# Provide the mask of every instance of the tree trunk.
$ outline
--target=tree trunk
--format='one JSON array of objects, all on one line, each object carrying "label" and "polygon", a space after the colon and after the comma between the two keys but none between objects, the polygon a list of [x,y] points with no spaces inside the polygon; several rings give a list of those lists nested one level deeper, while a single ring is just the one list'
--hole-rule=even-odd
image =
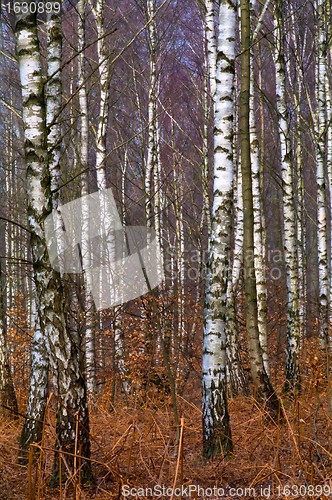
[{"label": "tree trunk", "polygon": [[325,178],[327,166],[326,161],[327,112],[326,101],[327,61],[327,44],[325,24],[325,0],[317,0],[317,12],[318,38],[316,73],[316,92],[317,108],[316,131],[316,156],[317,178],[317,232],[318,254],[319,288],[319,337],[321,346],[325,348],[329,346],[328,326],[329,272],[328,266],[327,243],[326,183]]},{"label": "tree trunk", "polygon": [[[306,310],[307,288],[306,249],[306,225],[305,208],[304,165],[304,133],[306,121],[303,117],[303,104],[305,101],[305,91],[303,83],[303,57],[308,42],[310,29],[308,25],[306,28],[303,42],[300,41],[293,30],[289,30],[287,43],[288,51],[286,59],[290,62],[293,51],[292,44],[294,44],[296,55],[302,58],[299,62],[302,69],[296,72],[296,78],[294,84],[290,78],[291,92],[296,110],[296,123],[295,146],[296,170],[294,190],[297,195],[296,226],[297,250],[298,269],[299,305],[300,347],[303,345],[303,341],[306,334]],[[289,16],[294,27],[296,23],[296,6],[293,6]],[[292,69],[288,66],[289,74]]]},{"label": "tree trunk", "polygon": [[299,300],[296,223],[295,225],[295,210],[294,187],[289,121],[286,103],[286,67],[284,49],[285,32],[284,27],[284,3],[278,0],[275,10],[276,36],[276,50],[275,54],[276,74],[276,92],[281,160],[281,168],[283,191],[283,205],[284,253],[286,273],[287,299],[287,324],[286,335],[287,339],[285,380],[284,391],[292,391],[300,390],[300,366],[299,361],[300,339]]},{"label": "tree trunk", "polygon": [[[330,200],[330,220],[332,220],[332,202],[331,198],[332,190],[332,87],[328,72],[326,72],[326,90],[327,94],[326,99],[328,129],[327,130],[327,168],[329,184]],[[330,251],[330,260],[329,267],[330,271],[329,290],[329,341],[331,344],[332,314],[332,251]],[[332,31],[332,25],[331,16],[327,16],[327,39],[331,41]],[[332,51],[331,44],[329,44],[327,58],[331,65],[332,57]],[[326,12],[331,13],[331,0],[327,0]],[[329,238],[330,236],[330,248],[332,248],[332,225],[331,223]]]},{"label": "tree trunk", "polygon": [[[22,91],[23,111],[23,119],[25,134],[25,158],[27,166],[28,217],[30,230],[33,268],[37,299],[36,304],[41,331],[48,344],[51,364],[53,370],[55,390],[58,399],[56,431],[57,437],[56,449],[74,454],[77,443],[82,455],[88,459],[90,455],[89,422],[85,384],[81,369],[79,346],[74,342],[66,328],[64,313],[64,305],[63,285],[59,273],[50,266],[44,230],[45,219],[52,212],[51,178],[48,166],[46,118],[46,108],[44,100],[44,84],[42,72],[36,15],[20,13],[17,17],[15,26],[16,48],[19,65]],[[91,466],[89,460],[83,460],[81,472],[83,481],[92,479]],[[54,482],[59,481],[59,458],[56,452],[53,473]],[[66,456],[66,460],[73,471],[73,457]],[[35,415],[27,415],[27,418],[35,418]]]},{"label": "tree trunk", "polygon": [[238,324],[237,319],[236,296],[240,283],[240,275],[243,263],[243,208],[242,185],[242,177],[240,165],[238,165],[237,170],[236,181],[234,185],[234,200],[236,200],[236,220],[234,240],[234,248],[231,277],[227,289],[226,319],[227,321],[227,344],[226,348],[228,381],[230,392],[233,397],[240,394],[249,395],[249,386],[243,368],[238,337]]},{"label": "tree trunk", "polygon": [[233,449],[227,399],[226,366],[226,297],[229,274],[231,235],[233,179],[234,89],[237,2],[222,0],[220,4],[219,17],[219,30],[216,73],[216,89],[214,101],[214,182],[211,233],[209,237],[209,252],[205,296],[203,349],[202,398],[203,436],[203,455],[208,458],[219,454],[230,455]]},{"label": "tree trunk", "polygon": [[6,322],[5,299],[4,295],[5,291],[4,286],[4,277],[2,271],[2,265],[0,260],[0,406],[0,414],[13,419],[17,418],[17,414],[18,408],[17,401],[10,368],[7,344],[7,327]]},{"label": "tree trunk", "polygon": [[[156,136],[157,118],[156,97],[158,85],[157,84],[156,48],[156,33],[155,20],[153,17],[155,14],[155,0],[147,0],[147,15],[150,22],[148,27],[149,41],[150,73],[148,103],[148,144],[145,179],[146,213],[147,228],[153,227],[154,221],[153,199],[154,195],[153,190],[153,182],[154,172],[157,167],[157,153]],[[154,186],[156,191],[157,186]]]},{"label": "tree trunk", "polygon": [[[266,373],[269,375],[268,339],[267,324],[267,300],[266,271],[264,258],[266,253],[264,247],[265,239],[264,235],[265,229],[263,225],[262,203],[260,161],[260,154],[257,134],[255,114],[254,75],[254,68],[253,47],[250,50],[250,66],[252,69],[250,73],[250,112],[249,116],[250,126],[250,138],[251,154],[252,176],[254,226],[254,262],[256,282],[257,298],[258,318],[259,338],[262,351],[263,361]],[[251,1],[251,11],[254,12],[256,1]]]},{"label": "tree trunk", "polygon": [[241,152],[241,162],[243,189],[244,233],[244,245],[243,249],[244,259],[244,275],[246,310],[246,323],[249,340],[249,348],[252,377],[255,385],[257,401],[264,406],[271,417],[276,422],[281,409],[278,398],[274,390],[264,367],[259,339],[257,297],[253,252],[254,246],[254,224],[250,146],[249,105],[250,95],[250,0],[241,0],[241,81],[239,129]]},{"label": "tree trunk", "polygon": [[47,340],[41,330],[39,318],[36,308],[35,298],[33,301],[32,310],[34,334],[31,355],[29,391],[26,415],[20,438],[20,455],[19,460],[24,464],[26,460],[26,452],[32,443],[41,443],[44,424],[44,418],[47,400],[48,390],[48,377],[49,361]]},{"label": "tree trunk", "polygon": [[[86,214],[83,218],[83,225],[82,230],[83,238],[81,251],[82,257],[82,264],[84,271],[85,292],[84,297],[85,328],[84,335],[86,380],[88,393],[92,401],[96,395],[96,372],[95,351],[96,312],[92,294],[92,278],[91,274],[92,270],[91,253],[89,234],[89,219],[88,208],[83,200],[82,208],[82,212]],[[77,7],[78,15],[78,75],[79,93],[78,91],[80,113],[81,115],[80,121],[81,125],[80,130],[80,154],[79,158],[81,169],[83,172],[81,193],[83,197],[89,195],[89,179],[88,156],[89,140],[88,107],[87,92],[85,80],[85,56],[84,52],[85,40],[85,14],[86,0],[79,0]]]},{"label": "tree trunk", "polygon": [[214,100],[216,89],[216,80],[217,58],[217,45],[216,41],[215,18],[215,0],[206,0],[205,25],[205,34],[207,53],[207,62],[208,74],[210,86],[209,85],[210,95],[213,101]]}]

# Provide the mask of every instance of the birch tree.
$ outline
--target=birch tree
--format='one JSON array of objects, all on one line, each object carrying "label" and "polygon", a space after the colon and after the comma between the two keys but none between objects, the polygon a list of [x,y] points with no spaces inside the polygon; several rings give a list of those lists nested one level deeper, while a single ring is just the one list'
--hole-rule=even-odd
[{"label": "birch tree", "polygon": [[146,218],[148,227],[153,227],[154,220],[153,199],[153,178],[155,169],[157,165],[156,127],[157,125],[156,107],[157,101],[156,95],[158,86],[157,77],[156,50],[156,38],[155,9],[155,0],[147,0],[147,14],[149,22],[148,29],[148,38],[150,65],[149,85],[148,104],[148,142],[145,179],[146,209]]},{"label": "birch tree", "polygon": [[243,266],[243,207],[242,184],[242,175],[240,166],[238,163],[234,186],[234,199],[235,201],[234,214],[236,218],[235,224],[234,243],[233,257],[231,277],[228,283],[227,290],[226,319],[227,317],[227,345],[226,349],[227,359],[227,367],[228,381],[230,392],[233,397],[240,394],[249,395],[248,383],[242,365],[238,335],[238,329],[239,325],[237,319],[236,296],[241,284],[240,279],[241,270]]},{"label": "birch tree", "polygon": [[0,259],[0,405],[0,414],[5,415],[11,418],[15,418],[18,410],[17,402],[9,361],[9,356],[7,344],[6,312],[5,309],[5,295],[4,276],[2,270],[2,265]]},{"label": "birch tree", "polygon": [[[300,67],[296,74],[296,78],[295,82],[289,81],[291,90],[291,94],[294,100],[294,104],[296,109],[296,133],[295,138],[296,160],[296,166],[295,193],[297,193],[297,211],[296,224],[297,238],[299,290],[299,306],[300,340],[302,344],[306,331],[306,304],[307,282],[306,255],[306,241],[305,202],[304,172],[303,147],[304,131],[306,122],[303,117],[302,108],[302,103],[305,101],[306,91],[303,85],[304,76],[303,69],[308,42],[310,29],[306,25],[302,43],[298,38],[295,30],[290,30],[288,34],[289,40],[287,44],[289,48],[293,42],[296,54],[298,55]],[[293,7],[290,15],[293,26],[296,27],[296,7]],[[287,59],[291,60],[290,49]]]},{"label": "birch tree", "polygon": [[250,40],[251,36],[250,23],[250,0],[241,0],[241,76],[239,129],[241,153],[241,163],[244,221],[244,242],[243,246],[244,266],[244,281],[246,308],[246,326],[249,339],[249,351],[252,377],[255,385],[256,398],[260,404],[264,405],[271,418],[276,421],[281,411],[278,398],[273,388],[264,366],[259,337],[256,281],[253,255],[254,241],[254,220],[250,141]]},{"label": "birch tree", "polygon": [[[24,133],[25,141],[24,146],[27,171],[26,177],[28,200],[28,219],[31,236],[31,245],[34,277],[36,289],[36,307],[41,331],[49,347],[51,364],[54,375],[54,385],[58,398],[56,427],[57,439],[56,449],[74,454],[78,442],[81,449],[81,454],[88,459],[90,455],[89,422],[85,384],[81,369],[80,354],[77,346],[67,331],[64,314],[64,302],[63,285],[59,273],[50,266],[44,231],[45,218],[52,212],[51,180],[47,157],[47,141],[46,114],[44,98],[44,80],[42,71],[36,14],[31,14],[27,8],[28,13],[22,12],[16,15],[15,31],[16,49],[19,64],[22,98]],[[83,459],[81,472],[84,481],[92,478],[91,467],[88,460]],[[59,481],[59,458],[56,453],[54,464],[53,475],[54,482]],[[73,456],[69,455],[66,460],[72,469],[74,460]],[[26,448],[30,444],[21,442],[22,448]],[[35,415],[27,415],[27,418],[35,418]]]},{"label": "birch tree", "polygon": [[[330,198],[332,191],[332,87],[328,70],[326,73],[326,87],[327,95],[326,99],[327,115],[327,168],[329,184]],[[329,267],[330,271],[329,292],[329,326],[331,329],[332,321],[332,278],[331,274],[332,264],[332,252],[330,252],[330,260]],[[331,16],[327,15],[327,40],[331,40],[332,32],[332,25]],[[327,49],[327,61],[331,66],[332,60],[332,48],[330,43]],[[326,5],[326,11],[331,14],[331,0],[327,0]],[[330,200],[330,217],[332,217],[332,203]],[[332,225],[330,231],[330,240],[332,243]]]},{"label": "birch tree", "polygon": [[[232,439],[228,412],[226,374],[226,295],[229,276],[233,183],[233,150],[234,90],[237,1],[221,0],[219,10],[219,30],[216,63],[216,85],[214,105],[214,174],[213,201],[211,223],[211,233],[209,237],[209,252],[205,294],[203,349],[203,366],[202,381],[203,453],[208,458],[221,453],[228,455],[232,452]],[[212,1],[206,2],[207,12],[213,11]]]},{"label": "birch tree", "polygon": [[299,300],[298,275],[297,248],[297,235],[295,219],[295,208],[294,185],[289,120],[286,99],[286,73],[285,50],[285,34],[284,17],[285,5],[283,1],[277,0],[275,8],[276,46],[275,53],[276,81],[276,93],[280,150],[280,158],[283,192],[283,234],[284,254],[286,274],[287,298],[287,320],[286,337],[287,337],[285,381],[284,389],[292,391],[300,388],[300,368],[299,359],[300,337]]},{"label": "birch tree", "polygon": [[[92,268],[90,243],[89,236],[90,230],[88,208],[83,201],[82,207],[83,217],[83,222],[82,233],[84,236],[82,243],[82,262],[84,271],[85,285],[84,301],[85,323],[84,341],[85,347],[85,364],[87,387],[89,395],[92,399],[95,397],[96,391],[95,330],[96,329],[95,308],[91,291],[92,289],[92,279],[91,272]],[[78,52],[78,78],[79,92],[78,92],[80,116],[80,136],[79,138],[80,150],[79,162],[83,173],[81,180],[81,193],[83,197],[89,195],[89,173],[88,162],[89,140],[89,126],[88,103],[86,83],[85,64],[86,57],[84,51],[86,41],[85,36],[86,0],[78,0],[77,9],[78,16],[77,20]],[[99,160],[101,155],[97,155]]]},{"label": "birch tree", "polygon": [[[266,272],[264,259],[265,257],[264,238],[265,228],[263,224],[264,220],[262,207],[261,178],[261,168],[260,153],[256,126],[255,109],[255,99],[254,90],[255,86],[254,75],[254,68],[253,47],[250,50],[250,65],[251,69],[250,76],[250,99],[249,103],[250,109],[249,117],[250,135],[252,174],[253,205],[254,223],[254,261],[257,295],[258,321],[259,337],[262,353],[263,361],[266,373],[269,375],[268,341],[267,334],[267,301]],[[254,13],[256,1],[252,0],[250,4],[251,11]]]},{"label": "birch tree", "polygon": [[96,172],[98,189],[101,190],[106,189],[106,185],[105,164],[107,156],[106,144],[107,130],[109,111],[109,96],[110,74],[110,67],[108,59],[107,40],[105,36],[105,30],[104,26],[105,16],[105,0],[97,0],[94,10],[94,15],[96,23],[98,42],[97,40],[98,62],[98,68],[100,83],[99,119],[96,140]]},{"label": "birch tree", "polygon": [[[40,442],[42,438],[44,417],[46,407],[48,391],[49,360],[48,343],[41,329],[36,303],[36,299],[32,299],[32,322],[34,333],[31,354],[29,395],[26,413],[27,417],[23,425],[20,442],[21,450],[27,450],[32,442]],[[46,124],[47,146],[49,151],[48,160],[50,179],[50,187],[54,192],[52,199],[52,208],[58,209],[58,190],[61,172],[59,166],[60,155],[59,150],[59,126],[53,122],[54,115],[61,110],[61,84],[60,75],[58,71],[61,65],[61,38],[58,17],[48,13],[47,24],[47,58],[48,62],[47,73],[49,80],[46,86]],[[32,291],[36,294],[35,285]],[[24,460],[24,454],[21,458]]]},{"label": "birch tree", "polygon": [[213,101],[214,100],[216,89],[216,81],[217,59],[217,43],[216,39],[215,18],[215,0],[206,0],[205,5],[205,33],[207,56],[207,65],[210,95]]},{"label": "birch tree", "polygon": [[[209,187],[209,126],[211,111],[211,101],[209,98],[210,89],[208,85],[208,77],[205,78],[204,96],[203,100],[204,106],[204,114],[202,158],[202,195],[203,199],[202,202],[203,206],[200,224],[201,233],[205,227],[207,230],[208,234],[210,234],[211,228],[210,198]],[[205,70],[209,75],[209,70],[206,62],[205,66]]]},{"label": "birch tree", "polygon": [[328,347],[329,343],[328,330],[328,309],[329,287],[329,276],[327,246],[327,235],[326,184],[325,177],[327,169],[326,160],[327,110],[326,104],[327,92],[326,94],[327,70],[327,49],[328,45],[325,20],[325,10],[326,4],[325,0],[317,0],[316,6],[317,12],[318,45],[317,50],[316,75],[316,95],[317,107],[316,130],[316,166],[317,170],[316,174],[317,180],[317,232],[318,254],[319,297],[319,336],[321,347]]},{"label": "birch tree", "polygon": [[217,48],[215,22],[215,0],[206,0],[205,5],[205,11],[204,26],[205,32],[204,49],[205,67],[206,75],[204,81],[204,115],[203,138],[203,159],[202,172],[203,208],[201,222],[201,228],[205,222],[209,235],[211,231],[210,197],[209,188],[209,124],[211,113],[211,104],[214,111],[214,101],[216,89]]},{"label": "birch tree", "polygon": [[[25,452],[33,442],[39,443],[42,440],[43,428],[48,392],[48,378],[49,366],[48,345],[47,340],[41,329],[39,316],[36,307],[36,299],[32,297],[32,303],[31,312],[33,333],[33,341],[31,351],[29,392],[26,413],[26,418],[24,422],[20,438],[20,447],[19,460],[24,464],[26,460]],[[36,294],[34,286],[32,292]]]},{"label": "birch tree", "polygon": [[[145,165],[144,183],[145,197],[145,211],[146,223],[148,230],[154,227],[157,231],[159,226],[159,214],[157,211],[156,201],[160,201],[160,197],[159,192],[157,195],[158,187],[158,166],[159,162],[157,140],[157,92],[159,87],[158,83],[157,64],[157,43],[156,22],[155,18],[156,10],[156,0],[146,0],[146,11],[148,26],[149,73],[148,94],[147,127],[147,147]],[[154,358],[156,346],[152,331],[149,331],[145,337],[146,352]],[[150,241],[149,230],[147,236],[148,244]]]},{"label": "birch tree", "polygon": [[185,333],[185,306],[184,299],[185,263],[184,259],[185,243],[183,209],[183,203],[184,195],[183,190],[182,165],[181,160],[177,161],[175,156],[174,167],[174,196],[175,200],[174,204],[175,220],[175,228],[177,252],[176,258],[178,270],[177,275],[178,286],[177,287],[177,312],[178,316],[177,335],[177,343],[174,341],[174,345],[178,344],[176,356],[177,358],[181,350],[183,350],[183,345]]},{"label": "birch tree", "polygon": [[[107,40],[105,26],[106,3],[105,0],[97,0],[95,8],[93,10],[96,24],[98,40],[97,44],[98,60],[98,68],[100,84],[99,118],[96,139],[96,168],[97,186],[100,191],[107,188],[106,165],[106,161],[108,156],[107,145],[107,137],[109,114],[110,85],[111,69],[109,62],[110,50],[107,45]],[[113,320],[114,340],[114,366],[118,374],[121,378],[121,387],[126,393],[129,389],[129,385],[125,378],[128,374],[125,365],[125,338],[123,333],[122,316],[122,312],[121,307],[115,307]],[[110,263],[114,258],[114,243],[112,233],[108,240],[108,256]],[[113,215],[109,213],[106,206],[106,212],[101,214],[102,221],[105,218],[108,228]],[[123,207],[122,227],[125,228],[125,213]]]},{"label": "birch tree", "polygon": [[[310,34],[310,28],[306,26],[302,43],[295,30],[288,30],[288,37],[286,47],[286,59],[290,65],[292,51],[290,38],[293,41],[298,62],[299,69],[296,73],[296,79],[288,78],[290,89],[289,94],[290,106],[293,106],[292,97],[296,111],[295,122],[295,128],[292,148],[295,152],[293,159],[293,181],[295,212],[296,248],[298,287],[297,297],[298,303],[298,320],[299,342],[299,351],[303,344],[305,337],[307,326],[306,310],[307,308],[307,291],[308,271],[306,261],[306,245],[307,235],[306,218],[305,195],[305,173],[304,152],[303,143],[305,135],[304,130],[307,122],[302,111],[302,104],[308,96],[308,87],[302,84],[305,78],[304,71],[308,41]],[[290,13],[290,18],[295,24],[296,16],[296,9],[295,5]],[[288,73],[291,74],[291,68],[288,66]],[[316,120],[311,112],[311,119]],[[309,104],[310,112],[312,109],[311,104]]]},{"label": "birch tree", "polygon": [[47,82],[45,90],[46,100],[46,115],[47,137],[48,161],[51,179],[51,183],[52,201],[53,209],[57,209],[59,205],[59,192],[61,173],[60,163],[61,147],[61,133],[60,116],[62,104],[62,87],[61,74],[62,52],[62,43],[61,18],[58,13],[52,11],[47,14],[47,20],[46,24],[47,32]]}]

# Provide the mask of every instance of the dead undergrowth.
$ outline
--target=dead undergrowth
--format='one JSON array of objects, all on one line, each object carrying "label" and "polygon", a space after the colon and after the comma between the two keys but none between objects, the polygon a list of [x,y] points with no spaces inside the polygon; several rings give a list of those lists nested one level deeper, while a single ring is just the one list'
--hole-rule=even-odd
[{"label": "dead undergrowth", "polygon": [[[125,498],[121,488],[152,488],[158,485],[166,487],[196,485],[202,488],[224,488],[225,495],[213,496],[210,489],[206,498],[252,498],[255,491],[255,498],[310,498],[323,499],[332,498],[332,437],[331,398],[324,366],[308,347],[303,360],[304,371],[302,395],[296,400],[282,399],[286,417],[277,427],[267,423],[263,410],[258,408],[252,398],[239,397],[230,401],[230,409],[234,447],[234,456],[227,461],[220,457],[208,462],[201,457],[201,429],[200,392],[198,384],[191,387],[190,396],[179,398],[179,407],[182,418],[183,441],[178,459],[174,455],[174,432],[170,399],[152,391],[144,403],[139,399],[127,402],[120,398],[113,410],[109,412],[109,393],[106,389],[91,414],[91,429],[93,466],[97,480],[96,488],[85,489],[79,484],[78,473],[59,489],[51,489],[48,485],[54,453],[54,423],[53,408],[49,409],[40,458],[34,463],[32,449],[30,455],[30,467],[24,467],[17,464],[18,441],[22,421],[11,422],[7,419],[0,422],[0,500],[47,499],[94,499]],[[312,495],[308,485],[317,485],[316,494]],[[292,486],[291,494],[282,488],[286,485]],[[203,498],[196,493],[192,491],[190,498]],[[152,498],[163,498],[155,492]],[[243,488],[251,488],[247,496]],[[227,495],[232,487],[232,496]],[[280,388],[283,380],[278,380]],[[295,489],[302,485],[302,490]]]}]

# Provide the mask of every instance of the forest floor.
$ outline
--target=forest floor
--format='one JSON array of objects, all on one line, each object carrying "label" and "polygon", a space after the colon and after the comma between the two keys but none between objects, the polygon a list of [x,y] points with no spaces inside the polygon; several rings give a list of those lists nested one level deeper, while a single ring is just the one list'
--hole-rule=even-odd
[{"label": "forest floor", "polygon": [[[54,432],[52,424],[46,428],[43,457],[31,469],[17,464],[18,442],[22,421],[11,422],[7,420],[0,421],[0,500],[70,499],[148,498],[172,498],[169,488],[182,486],[182,497],[179,490],[175,490],[173,499],[179,498],[240,499],[245,498],[298,499],[303,498],[332,499],[332,401],[323,367],[309,345],[304,355],[303,384],[302,394],[296,400],[282,399],[286,419],[277,426],[268,422],[262,411],[251,397],[238,397],[231,400],[229,405],[234,446],[234,453],[231,459],[216,458],[210,461],[203,460],[201,452],[201,419],[199,383],[194,382],[187,393],[190,397],[179,397],[179,409],[183,419],[183,443],[178,461],[174,456],[174,431],[171,406],[169,398],[152,391],[143,405],[142,400],[133,405],[120,400],[109,412],[109,393],[106,389],[91,416],[91,428],[93,465],[98,485],[88,490],[70,482],[61,489],[51,489],[48,485],[53,457]],[[155,488],[151,495],[137,488]],[[50,424],[53,419],[50,409]],[[281,385],[277,376],[277,387]]]}]

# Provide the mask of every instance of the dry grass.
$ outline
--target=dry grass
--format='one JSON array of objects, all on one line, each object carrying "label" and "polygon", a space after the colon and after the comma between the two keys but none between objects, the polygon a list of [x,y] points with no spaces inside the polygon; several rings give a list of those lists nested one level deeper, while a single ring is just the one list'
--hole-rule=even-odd
[{"label": "dry grass", "polygon": [[[308,354],[304,353],[303,365],[306,367],[302,395],[295,401],[282,398],[286,416],[285,421],[276,426],[267,423],[262,410],[258,409],[252,398],[237,398],[230,402],[230,408],[234,445],[234,456],[229,461],[219,457],[207,463],[201,456],[201,414],[199,405],[200,393],[199,386],[194,387],[186,399],[179,398],[180,413],[184,417],[182,462],[174,457],[174,429],[172,425],[172,411],[169,400],[152,393],[145,403],[119,401],[112,412],[108,411],[109,395],[106,390],[91,416],[91,429],[94,465],[97,481],[96,489],[84,490],[78,484],[63,486],[62,491],[49,489],[48,484],[53,456],[54,431],[53,426],[48,426],[45,435],[43,460],[39,467],[35,467],[30,470],[17,464],[17,446],[21,423],[2,420],[0,424],[0,500],[28,499],[28,475],[36,493],[30,495],[30,499],[98,499],[121,498],[121,486],[125,484],[135,487],[152,487],[158,483],[172,488],[176,474],[176,485],[198,484],[202,487],[254,487],[258,493],[261,486],[271,487],[271,499],[284,498],[277,495],[277,485],[329,485],[332,493],[332,433],[331,404],[324,366],[317,361],[308,346]],[[304,494],[287,498],[313,498]],[[332,496],[315,496],[321,500]],[[54,421],[50,411],[49,422]],[[231,498],[250,498],[241,496]]]}]

